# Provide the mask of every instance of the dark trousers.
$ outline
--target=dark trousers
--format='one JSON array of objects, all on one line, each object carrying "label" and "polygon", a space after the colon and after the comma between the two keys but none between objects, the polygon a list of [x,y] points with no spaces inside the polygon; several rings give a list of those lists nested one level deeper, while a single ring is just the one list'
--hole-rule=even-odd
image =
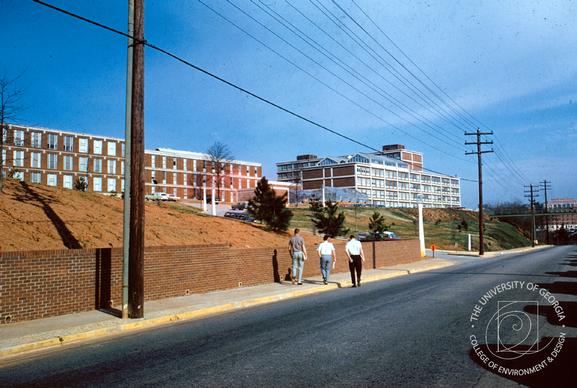
[{"label": "dark trousers", "polygon": [[[349,263],[349,268],[353,285],[355,285],[361,281],[362,265],[362,259],[360,255],[351,255],[352,263],[350,260]],[[356,272],[356,278],[355,275],[355,270]]]}]

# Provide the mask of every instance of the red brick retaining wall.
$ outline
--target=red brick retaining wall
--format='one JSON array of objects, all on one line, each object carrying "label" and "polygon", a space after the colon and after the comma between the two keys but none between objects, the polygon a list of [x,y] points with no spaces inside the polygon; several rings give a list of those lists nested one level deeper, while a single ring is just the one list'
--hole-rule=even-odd
[{"label": "red brick retaining wall", "polygon": [[[0,323],[15,322],[114,306],[121,304],[122,258],[122,249],[116,248],[69,250],[0,252]],[[219,245],[192,246],[149,247],[145,249],[145,300],[153,300],[196,293],[269,283],[285,279],[292,262],[286,247],[245,249]],[[420,260],[418,241],[413,240],[375,242],[376,254],[375,259],[377,267],[410,262]],[[314,247],[310,246],[304,273],[305,277],[319,275],[319,263]],[[335,242],[337,253],[337,264],[334,272],[347,272],[348,268],[343,242]],[[363,243],[366,259],[365,268],[373,268],[372,243]]]}]

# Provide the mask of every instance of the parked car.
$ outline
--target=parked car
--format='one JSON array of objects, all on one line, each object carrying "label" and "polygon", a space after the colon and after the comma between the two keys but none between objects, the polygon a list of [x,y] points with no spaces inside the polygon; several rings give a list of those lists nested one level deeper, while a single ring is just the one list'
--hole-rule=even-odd
[{"label": "parked car", "polygon": [[162,192],[160,193],[156,193],[145,195],[145,200],[162,201],[169,201],[170,199],[167,193]]},{"label": "parked car", "polygon": [[237,219],[242,221],[249,222],[253,222],[254,220],[255,219],[245,212],[232,210],[233,211],[229,211],[224,214],[224,217]]},{"label": "parked car", "polygon": [[370,232],[359,232],[357,235],[357,239],[360,241],[380,241],[395,240],[399,240],[399,237],[393,232],[387,231],[385,231],[380,233],[374,232],[376,233]]},{"label": "parked car", "polygon": [[176,201],[180,200],[180,197],[177,196],[172,194],[168,194],[167,196],[167,200],[170,201],[176,202]]}]

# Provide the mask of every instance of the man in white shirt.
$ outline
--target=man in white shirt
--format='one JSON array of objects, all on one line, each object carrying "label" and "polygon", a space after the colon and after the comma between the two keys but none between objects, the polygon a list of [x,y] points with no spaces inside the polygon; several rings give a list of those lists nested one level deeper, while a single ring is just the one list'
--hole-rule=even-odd
[{"label": "man in white shirt", "polygon": [[364,254],[361,242],[356,239],[354,235],[351,235],[346,245],[345,250],[349,259],[349,268],[351,275],[352,287],[361,287],[361,280],[362,264],[365,260]]},{"label": "man in white shirt", "polygon": [[331,266],[331,262],[336,262],[336,254],[334,246],[329,240],[329,236],[325,235],[323,239],[324,240],[319,246],[317,250],[320,260],[320,266],[321,272],[323,279],[323,283],[327,286],[330,273]]}]

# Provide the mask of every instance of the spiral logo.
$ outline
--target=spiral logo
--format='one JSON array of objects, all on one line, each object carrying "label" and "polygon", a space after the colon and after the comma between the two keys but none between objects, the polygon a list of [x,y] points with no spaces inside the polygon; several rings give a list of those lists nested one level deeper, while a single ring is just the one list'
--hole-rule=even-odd
[{"label": "spiral logo", "polygon": [[538,312],[539,304],[537,301],[497,301],[497,311],[490,317],[485,330],[485,342],[497,344],[495,348],[489,348],[490,353],[496,357],[505,360],[511,360],[519,358],[527,354],[532,354],[540,351],[539,345],[540,341],[538,316],[528,314],[523,310],[529,305],[533,305]]},{"label": "spiral logo", "polygon": [[[502,374],[520,375],[535,373],[541,370],[555,360],[562,347],[564,336],[562,319],[566,318],[556,299],[548,290],[541,288],[536,284],[524,281],[511,281],[499,284],[487,291],[477,302],[473,307],[469,320],[470,326],[473,331],[469,339],[475,358],[487,368]],[[555,309],[559,322],[560,331],[557,337],[541,336],[541,325],[548,325],[548,332],[551,332],[551,324],[544,320],[540,313],[541,308],[544,312]]]}]

